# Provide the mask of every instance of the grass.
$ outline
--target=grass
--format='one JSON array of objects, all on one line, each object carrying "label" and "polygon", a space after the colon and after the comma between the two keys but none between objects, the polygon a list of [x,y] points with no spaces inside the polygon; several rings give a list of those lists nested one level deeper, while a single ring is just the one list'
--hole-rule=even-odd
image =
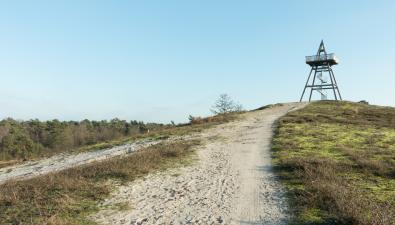
[{"label": "grass", "polygon": [[159,127],[153,130],[148,133],[132,135],[132,136],[122,138],[100,143],[85,146],[72,150],[72,152],[80,152],[93,151],[118,146],[137,141],[142,140],[154,140],[167,139],[172,136],[180,136],[187,135],[195,133],[200,132],[205,129],[207,129],[215,125],[232,121],[238,118],[239,112],[234,112],[232,113],[222,114],[204,118],[196,117],[189,123],[172,126]]},{"label": "grass", "polygon": [[0,161],[0,169],[2,168],[11,166],[16,164],[20,162],[20,160],[9,160],[5,161]]},{"label": "grass", "polygon": [[391,225],[395,224],[395,108],[372,106],[348,102],[327,101],[313,102],[303,109],[290,113],[278,121],[278,125],[273,142],[273,160],[276,170],[287,187],[290,198],[294,216],[292,220],[293,224],[356,224]]},{"label": "grass", "polygon": [[25,160],[15,158],[11,159],[4,160],[0,160],[0,168],[2,168],[22,163],[27,160],[37,160],[50,157],[54,155],[66,152],[69,153],[77,153],[81,152],[94,151],[113,147],[135,142],[143,140],[157,140],[166,139],[172,136],[179,136],[191,134],[195,133],[219,124],[228,122],[237,119],[240,112],[234,112],[232,113],[222,114],[204,118],[198,117],[193,118],[193,120],[185,124],[160,126],[153,129],[146,133],[140,133],[131,135],[93,144],[89,144],[79,147],[62,150],[54,151],[46,151],[42,153],[32,154],[27,155]]},{"label": "grass", "polygon": [[[10,182],[0,185],[0,224],[95,224],[86,218],[87,215],[98,210],[97,206],[97,202],[102,200],[109,195],[111,188],[106,181],[110,179],[113,180],[118,180],[122,182],[131,181],[152,172],[183,165],[189,162],[190,157],[193,151],[192,147],[198,145],[200,141],[192,140],[157,144],[129,156],[110,159],[102,162],[98,162],[27,180]],[[119,209],[125,209],[127,205],[119,205]]]},{"label": "grass", "polygon": [[[119,157],[74,168],[22,181],[11,181],[0,185],[0,224],[52,224],[56,225],[67,224],[79,225],[84,224],[95,224],[86,216],[98,210],[97,203],[108,196],[112,188],[107,180],[117,180],[123,182],[131,181],[152,172],[180,166],[192,163],[193,146],[199,145],[199,141],[194,140],[190,141],[181,140],[170,143],[163,142],[152,146],[126,157]],[[192,134],[222,123],[228,122],[237,119],[239,113],[224,114],[205,118],[195,118],[188,124],[166,127],[154,130],[148,133],[82,147],[72,151],[76,152],[91,151],[115,146],[139,140],[148,139],[154,140],[161,139],[166,139],[171,136],[178,136]],[[122,204],[114,206],[122,210],[127,209],[128,205]]]}]

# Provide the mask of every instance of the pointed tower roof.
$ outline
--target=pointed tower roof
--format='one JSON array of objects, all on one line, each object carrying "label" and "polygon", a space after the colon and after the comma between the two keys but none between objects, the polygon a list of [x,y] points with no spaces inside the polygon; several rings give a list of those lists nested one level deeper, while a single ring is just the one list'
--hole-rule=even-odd
[{"label": "pointed tower roof", "polygon": [[323,41],[322,39],[318,49],[317,54],[317,55],[321,55],[321,53],[327,54],[326,53],[325,46]]}]

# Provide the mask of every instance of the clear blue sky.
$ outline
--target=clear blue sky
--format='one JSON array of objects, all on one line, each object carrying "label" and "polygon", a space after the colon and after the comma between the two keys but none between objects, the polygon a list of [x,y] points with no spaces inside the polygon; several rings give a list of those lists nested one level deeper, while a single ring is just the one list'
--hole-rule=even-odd
[{"label": "clear blue sky", "polygon": [[62,120],[101,119],[120,118],[162,122],[185,121],[189,115],[210,115],[209,109],[219,94],[227,93],[249,110],[269,103],[298,101],[310,68],[304,62],[304,56],[316,53],[320,39],[324,39],[328,51],[336,53],[342,62],[334,70],[344,99],[355,101],[365,99],[374,104],[395,106],[395,1],[290,1],[211,1],[160,1],[27,1],[1,1],[0,6],[0,116],[21,119],[39,118],[43,120],[57,118]]}]

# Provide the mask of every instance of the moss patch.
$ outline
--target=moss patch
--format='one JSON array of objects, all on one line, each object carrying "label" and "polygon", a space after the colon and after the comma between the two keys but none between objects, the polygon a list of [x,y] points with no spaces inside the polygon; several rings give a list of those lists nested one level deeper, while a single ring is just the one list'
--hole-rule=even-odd
[{"label": "moss patch", "polygon": [[289,193],[294,214],[293,223],[300,224],[394,224],[395,216],[395,108],[372,106],[348,102],[326,101],[319,101],[311,104],[301,110],[289,113],[280,120],[273,141],[273,162]]}]

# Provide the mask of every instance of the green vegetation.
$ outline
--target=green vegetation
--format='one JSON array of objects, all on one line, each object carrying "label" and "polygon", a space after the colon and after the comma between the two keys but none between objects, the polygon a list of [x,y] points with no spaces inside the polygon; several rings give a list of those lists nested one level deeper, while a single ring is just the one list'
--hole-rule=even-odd
[{"label": "green vegetation", "polygon": [[197,117],[190,117],[190,123],[186,124],[173,125],[167,125],[151,123],[145,124],[142,122],[132,121],[128,122],[124,120],[114,119],[110,121],[94,121],[84,120],[80,122],[71,121],[65,122],[61,122],[57,120],[42,122],[37,120],[19,121],[8,119],[0,121],[0,168],[8,166],[21,160],[28,160],[42,157],[46,157],[63,152],[75,152],[88,151],[108,148],[142,139],[165,139],[173,135],[183,135],[200,131],[213,125],[229,121],[235,119],[238,113],[234,112],[205,118]]},{"label": "green vegetation", "polygon": [[[169,143],[161,143],[148,148],[126,157],[116,158],[79,167],[70,169],[60,172],[22,181],[15,181],[0,185],[0,224],[95,224],[86,218],[87,215],[97,210],[97,202],[108,196],[111,190],[111,186],[106,182],[108,179],[117,180],[122,182],[131,181],[152,172],[182,165],[190,162],[189,159],[193,151],[192,147],[198,145],[199,141],[180,141]],[[120,205],[119,208],[125,208],[125,205]]]},{"label": "green vegetation", "polygon": [[158,129],[165,126],[161,124],[145,124],[142,122],[132,121],[128,122],[123,120],[115,119],[108,121],[94,121],[84,120],[80,122],[71,121],[63,122],[56,120],[42,122],[38,120],[20,121],[10,119],[0,120],[0,160],[6,161],[16,159],[22,160],[51,155],[57,153],[67,151],[81,147],[114,140],[118,140],[127,137],[136,136],[147,133],[150,130]]},{"label": "green vegetation", "polygon": [[[190,163],[193,155],[193,147],[199,144],[198,140],[184,141],[163,142],[132,154],[126,157],[119,157],[74,168],[55,173],[21,181],[11,181],[0,185],[0,224],[95,224],[86,217],[97,210],[97,203],[109,195],[111,189],[108,180],[116,180],[122,182],[131,181],[152,172],[184,165]],[[164,139],[173,135],[184,135],[203,130],[217,124],[228,122],[237,118],[239,113],[228,113],[205,118],[192,117],[189,124],[162,126],[157,127],[151,131],[119,139],[81,147],[77,151],[85,151],[108,147],[143,138],[158,139]],[[124,209],[129,206],[122,205],[115,206]]]},{"label": "green vegetation", "polygon": [[395,109],[347,102],[328,101],[314,102],[301,110],[292,112],[279,120],[277,130],[273,142],[273,159],[276,170],[289,191],[294,217],[293,224],[355,224],[384,225],[395,224]]}]

